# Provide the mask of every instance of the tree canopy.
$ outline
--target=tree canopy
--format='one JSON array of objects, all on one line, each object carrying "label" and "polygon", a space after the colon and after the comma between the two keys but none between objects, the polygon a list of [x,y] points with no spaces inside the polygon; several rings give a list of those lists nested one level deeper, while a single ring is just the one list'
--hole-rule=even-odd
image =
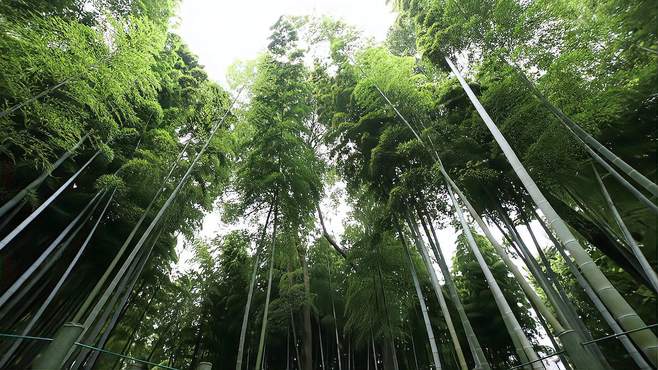
[{"label": "tree canopy", "polygon": [[[24,369],[48,363],[67,369],[124,369],[134,360],[154,368],[181,369],[250,369],[541,369],[651,369],[658,365],[656,330],[658,281],[656,156],[657,8],[651,1],[491,1],[403,0],[389,2],[399,14],[383,43],[373,41],[345,22],[327,17],[283,16],[271,27],[267,48],[254,60],[240,61],[229,68],[226,88],[211,80],[198,58],[171,26],[179,3],[172,0],[10,1],[0,3],[0,354],[0,369]],[[67,321],[83,325],[69,353],[49,355]],[[201,236],[203,222],[219,223],[217,235]]]}]

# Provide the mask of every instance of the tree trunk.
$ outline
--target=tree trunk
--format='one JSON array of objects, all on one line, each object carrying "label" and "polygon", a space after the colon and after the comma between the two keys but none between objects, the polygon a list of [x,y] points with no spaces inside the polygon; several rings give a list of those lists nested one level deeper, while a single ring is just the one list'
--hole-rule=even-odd
[{"label": "tree trunk", "polygon": [[322,235],[343,258],[346,258],[346,253],[338,244],[335,240],[328,232],[325,225],[324,220],[319,204],[317,204],[316,207],[318,214],[318,216],[322,230]]},{"label": "tree trunk", "polygon": [[645,323],[599,269],[588,254],[545,198],[520,161],[505,138],[484,109],[451,61],[446,57],[446,61],[464,89],[488,128],[498,143],[509,162],[531,197],[547,218],[550,226],[555,232],[559,240],[564,243],[564,247],[568,250],[585,277],[589,282],[613,315],[623,328],[628,331],[637,330],[629,334],[632,340],[640,347],[647,357],[654,365],[658,365],[658,339],[654,333],[649,330],[639,330],[646,327]]}]

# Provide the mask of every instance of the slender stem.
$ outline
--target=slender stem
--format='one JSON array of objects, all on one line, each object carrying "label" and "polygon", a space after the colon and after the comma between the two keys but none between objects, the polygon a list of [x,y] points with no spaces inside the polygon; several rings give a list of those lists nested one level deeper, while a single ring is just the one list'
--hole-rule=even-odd
[{"label": "slender stem", "polygon": [[[0,306],[4,305],[11,297],[39,267],[44,261],[71,231],[85,216],[88,218],[93,213],[100,203],[98,202],[105,194],[105,190],[97,193],[78,214],[68,225],[49,245],[46,249],[30,266],[0,297]],[[87,211],[91,208],[90,212]]]},{"label": "slender stem", "polygon": [[625,240],[630,247],[632,251],[650,282],[654,292],[658,293],[658,277],[655,271],[642,252],[637,242],[626,225],[612,199],[595,166],[592,164],[592,168],[600,188],[602,194],[617,224],[621,230]]},{"label": "slender stem", "polygon": [[[435,271],[430,259],[427,249],[421,237],[417,232],[417,227],[407,214],[406,220],[409,226],[412,231],[412,235],[421,254],[422,258],[425,263],[429,273],[431,282],[438,300],[447,327],[456,353],[459,365],[462,370],[468,370],[468,367],[452,321],[447,305],[443,296],[443,293]],[[432,242],[429,237],[429,233],[423,220],[421,218],[421,224],[431,245]]]},{"label": "slender stem", "polygon": [[58,197],[62,192],[68,188],[71,184],[93,161],[101,152],[99,149],[91,158],[72,175],[71,175],[67,181],[63,184],[47,199],[22,222],[17,226],[6,236],[0,241],[0,250],[2,250],[20,233]]},{"label": "slender stem", "polygon": [[77,149],[88,139],[90,135],[86,134],[70,149],[62,155],[38,177],[13,196],[10,200],[0,207],[0,219],[8,211],[23,201],[28,193],[43,183],[52,173],[56,169],[69,158],[70,158]]},{"label": "slender stem", "polygon": [[401,232],[398,231],[400,239],[403,245],[407,259],[407,263],[412,276],[413,283],[415,288],[425,325],[429,343],[435,368],[440,369],[442,368],[439,356],[438,349],[429,317],[424,295],[422,292],[409,250],[405,239]]},{"label": "slender stem", "polygon": [[240,339],[237,356],[236,365],[236,370],[241,370],[243,357],[245,340],[249,314],[258,269],[262,247],[273,208],[273,206],[276,201],[276,199],[271,204],[269,208],[259,241],[257,245],[257,249],[254,258],[254,265],[252,271],[248,294],[242,321]]},{"label": "slender stem", "polygon": [[[658,186],[628,164],[604,146],[593,137],[574,122],[563,112],[549,101],[527,77],[515,63],[508,61],[501,56],[503,61],[512,67],[512,68],[523,82],[532,92],[568,129],[586,149],[599,164],[604,165],[612,175],[619,179],[610,169],[606,162],[592,151],[591,146],[613,164],[623,171],[627,175],[634,180],[648,191],[654,196],[658,196]],[[621,183],[635,194],[638,190],[631,186]]]},{"label": "slender stem", "polygon": [[475,363],[476,370],[489,370],[490,366],[487,361],[486,357],[463,306],[445,259],[442,253],[438,238],[431,219],[426,215],[433,242],[431,245],[436,259],[444,279],[448,288],[448,291],[457,311],[468,342],[470,351]]},{"label": "slender stem", "polygon": [[[445,58],[447,63],[457,78],[485,124],[496,140],[510,164],[532,199],[549,221],[549,226],[556,232],[558,239],[562,241],[574,259],[577,265],[607,307],[625,330],[631,330],[646,326],[642,319],[614,287],[597,266],[541,192],[507,141],[479,101],[473,92],[449,58]],[[633,333],[629,335],[635,343],[639,346],[654,365],[658,365],[658,339],[653,332],[644,330]]]},{"label": "slender stem", "polygon": [[594,291],[588,282],[578,269],[576,265],[566,253],[564,248],[560,242],[555,238],[543,220],[535,213],[536,218],[546,233],[549,237],[570,271],[574,276],[577,282],[594,305],[605,321],[615,334],[620,334],[619,339],[624,347],[638,367],[642,370],[648,370],[652,368],[638,351],[626,334],[622,334],[623,330],[603,303],[599,297]]},{"label": "slender stem", "polygon": [[274,211],[273,227],[272,242],[271,247],[267,289],[262,322],[258,349],[255,366],[255,370],[260,368],[262,359],[265,340],[267,329],[269,308],[271,293],[274,264],[275,251],[278,221],[278,204]]}]

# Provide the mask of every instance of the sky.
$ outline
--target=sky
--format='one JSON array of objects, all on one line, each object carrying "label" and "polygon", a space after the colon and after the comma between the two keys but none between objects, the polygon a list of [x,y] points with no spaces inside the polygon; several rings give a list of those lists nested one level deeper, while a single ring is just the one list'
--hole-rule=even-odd
[{"label": "sky", "polygon": [[392,9],[392,5],[387,5],[385,0],[239,0],[235,1],[203,0],[183,0],[178,12],[179,18],[177,32],[185,41],[193,52],[198,55],[201,63],[205,66],[210,78],[220,83],[225,84],[224,77],[227,67],[237,60],[248,60],[253,59],[266,48],[271,27],[281,15],[326,15],[343,20],[357,27],[367,36],[383,41],[396,16]]},{"label": "sky", "polygon": [[[183,0],[178,13],[178,23],[175,30],[198,57],[211,79],[226,86],[225,74],[229,66],[239,60],[252,60],[267,47],[271,27],[281,15],[300,15],[329,16],[340,19],[357,27],[365,37],[370,37],[377,41],[383,41],[396,16],[385,0],[246,0],[230,1],[208,0]],[[328,191],[336,192],[338,201],[324,200],[321,205],[326,223],[330,233],[340,241],[340,236],[344,229],[343,223],[351,209],[344,199],[344,187],[339,184]],[[200,233],[201,237],[210,238],[247,225],[225,225],[220,220],[219,208],[205,217]],[[437,232],[444,255],[450,261],[454,253],[457,234],[454,228],[448,226]],[[189,248],[185,248],[185,240],[179,238],[179,259],[178,269],[185,270],[191,268],[194,264],[190,262],[192,254]],[[535,220],[531,226],[541,245],[548,245],[550,241]],[[518,230],[527,245],[533,246],[528,230],[522,227]],[[557,365],[551,361],[543,361],[548,369],[559,369]],[[502,235],[493,227],[492,232],[498,241],[502,241]],[[539,341],[546,345],[547,339],[543,338]],[[520,267],[521,261],[515,261]]]}]

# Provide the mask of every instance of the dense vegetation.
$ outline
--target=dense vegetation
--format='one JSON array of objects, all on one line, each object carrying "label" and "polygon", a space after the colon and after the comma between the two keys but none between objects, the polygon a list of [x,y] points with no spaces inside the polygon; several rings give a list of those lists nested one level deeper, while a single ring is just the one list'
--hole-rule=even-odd
[{"label": "dense vegetation", "polygon": [[[400,13],[384,44],[375,44],[341,21],[326,18],[282,17],[271,29],[268,48],[256,60],[237,63],[229,72],[230,91],[209,80],[203,66],[170,27],[178,2],[153,0],[9,1],[0,6],[0,368],[29,369],[49,343],[21,336],[52,338],[66,321],[84,324],[78,342],[114,353],[76,346],[61,366],[69,369],[120,369],[132,363],[116,354],[147,361],[149,368],[195,369],[201,362],[211,362],[214,369],[508,369],[518,365],[533,370],[558,361],[567,369],[652,369],[658,364],[656,330],[643,328],[656,322],[657,303],[656,188],[658,9],[651,1],[400,0],[391,3]],[[212,210],[221,215],[221,233],[209,239],[198,236],[202,219]],[[190,265],[178,272],[182,243],[193,255]],[[344,233],[337,235],[327,215],[344,216]],[[581,343],[626,331],[634,332],[591,344]]]}]

